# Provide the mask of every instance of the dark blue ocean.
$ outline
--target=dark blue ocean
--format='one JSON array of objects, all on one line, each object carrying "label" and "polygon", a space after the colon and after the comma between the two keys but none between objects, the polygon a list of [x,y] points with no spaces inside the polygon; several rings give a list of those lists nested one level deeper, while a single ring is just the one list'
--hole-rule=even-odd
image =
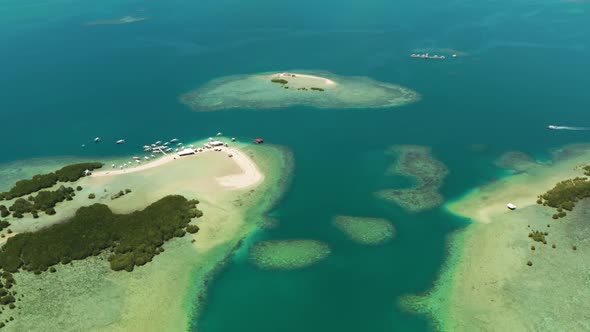
[{"label": "dark blue ocean", "polygon": [[[445,262],[447,235],[466,224],[441,209],[410,215],[395,205],[375,199],[372,193],[380,189],[412,185],[408,179],[385,176],[385,170],[394,161],[383,152],[393,144],[415,144],[432,146],[434,156],[451,169],[441,191],[447,199],[456,198],[472,188],[497,178],[503,172],[492,163],[503,151],[518,150],[546,160],[549,149],[573,143],[590,141],[590,131],[550,131],[546,125],[590,126],[590,2],[581,1],[366,1],[174,0],[170,1],[6,0],[0,4],[0,136],[2,144],[1,162],[56,156],[105,156],[133,154],[144,143],[163,138],[199,139],[221,131],[240,137],[264,137],[267,141],[287,147],[294,153],[295,167],[291,186],[271,213],[281,222],[276,229],[256,235],[266,239],[310,238],[331,244],[333,255],[315,267],[293,272],[262,271],[246,261],[234,260],[211,281],[208,300],[200,320],[192,323],[203,331],[431,331],[428,318],[401,311],[396,302],[400,295],[428,292]],[[180,95],[221,76],[293,69],[322,70],[348,76],[364,76],[409,87],[423,95],[420,102],[395,109],[373,110],[315,109],[302,106],[273,111],[239,110],[204,113],[193,112],[177,101]],[[397,229],[397,237],[387,245],[368,248],[352,243],[330,225],[331,217],[342,214],[389,218]],[[408,58],[415,49],[449,49],[466,53],[443,61],[427,61]],[[133,24],[84,26],[83,22],[116,19],[129,15],[151,19]],[[472,144],[485,144],[488,148],[482,152],[471,151]],[[92,141],[98,135],[108,144],[93,145]],[[110,142],[122,138],[128,142],[121,147]]]}]

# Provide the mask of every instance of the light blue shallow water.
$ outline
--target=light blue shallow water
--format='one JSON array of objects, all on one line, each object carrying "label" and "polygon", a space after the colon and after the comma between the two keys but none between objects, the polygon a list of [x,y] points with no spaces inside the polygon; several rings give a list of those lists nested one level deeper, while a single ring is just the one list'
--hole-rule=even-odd
[{"label": "light blue shallow water", "polygon": [[[431,146],[435,155],[452,171],[441,190],[448,199],[503,174],[491,163],[501,152],[515,149],[546,159],[548,148],[589,140],[590,132],[546,131],[546,125],[590,126],[589,64],[590,5],[582,2],[538,1],[504,2],[326,1],[322,2],[236,1],[101,1],[54,1],[9,0],[0,5],[1,80],[0,109],[3,150],[0,161],[63,155],[99,156],[132,154],[146,142],[175,137],[188,140],[211,135],[219,130],[241,137],[263,137],[270,142],[287,146],[295,153],[295,171],[292,185],[273,213],[280,219],[280,227],[257,235],[261,239],[312,238],[331,244],[333,256],[313,268],[294,272],[265,272],[238,258],[211,283],[208,303],[198,324],[202,331],[314,331],[327,330],[356,331],[431,330],[425,317],[403,312],[396,306],[398,296],[428,291],[445,258],[445,237],[464,223],[439,209],[410,216],[394,205],[374,199],[372,193],[379,189],[412,184],[407,179],[384,177],[384,171],[392,161],[382,153],[391,144],[419,144]],[[194,113],[178,102],[179,95],[219,76],[288,69],[320,69],[343,75],[358,75],[408,86],[424,96],[419,103],[393,110],[318,110],[302,107],[263,112],[236,110],[213,113]],[[370,249],[350,242],[329,224],[335,214],[362,215],[392,219],[398,231],[397,239],[386,245]],[[470,55],[438,62],[408,59],[414,49],[453,47]],[[83,22],[119,18],[126,15],[153,17],[148,22],[114,26],[82,26]],[[482,154],[469,151],[469,144],[489,144],[490,149]],[[123,137],[129,143],[120,147],[111,142]],[[104,144],[94,145],[90,139],[101,135]]]}]

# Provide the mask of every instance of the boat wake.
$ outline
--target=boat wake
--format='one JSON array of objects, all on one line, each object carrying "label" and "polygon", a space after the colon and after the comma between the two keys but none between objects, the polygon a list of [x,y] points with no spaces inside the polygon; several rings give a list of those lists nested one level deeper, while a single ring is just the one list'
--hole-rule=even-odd
[{"label": "boat wake", "polygon": [[562,126],[549,126],[549,129],[556,130],[564,130],[581,131],[590,131],[590,127],[580,127]]}]

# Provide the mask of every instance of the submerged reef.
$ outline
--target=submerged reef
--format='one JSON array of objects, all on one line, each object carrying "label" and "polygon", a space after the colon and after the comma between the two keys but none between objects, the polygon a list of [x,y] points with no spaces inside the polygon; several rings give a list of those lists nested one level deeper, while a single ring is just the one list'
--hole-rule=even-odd
[{"label": "submerged reef", "polygon": [[524,172],[532,168],[540,165],[533,158],[527,154],[522,152],[516,151],[508,151],[501,155],[496,162],[497,166],[505,169],[509,169],[518,172]]},{"label": "submerged reef", "polygon": [[299,73],[265,73],[245,75],[228,76],[213,80],[196,90],[183,95],[179,100],[194,110],[199,111],[216,111],[233,108],[248,109],[276,109],[298,105],[304,105],[319,108],[381,108],[396,107],[417,101],[420,97],[418,93],[408,88],[388,83],[376,81],[365,77],[346,77],[323,72],[315,73]]},{"label": "submerged reef", "polygon": [[253,246],[250,251],[250,257],[252,262],[258,266],[265,269],[282,270],[290,270],[304,268],[313,265],[326,258],[331,252],[329,246],[319,241],[311,240],[272,240],[259,243]]},{"label": "submerged reef", "polygon": [[411,146],[394,146],[388,152],[388,154],[397,155],[398,159],[386,172],[390,175],[398,175],[407,176],[415,178],[416,184],[413,188],[393,189],[387,189],[379,191],[376,194],[379,198],[395,202],[409,212],[419,212],[433,208],[439,205],[443,202],[443,197],[438,191],[442,184],[444,179],[448,174],[448,169],[443,163],[432,157],[430,148],[423,146]]},{"label": "submerged reef", "polygon": [[366,245],[376,245],[381,244],[392,239],[395,234],[395,230],[392,224],[387,220],[379,218],[344,216],[336,216],[333,221],[334,226],[346,234],[349,238],[358,243]]},{"label": "submerged reef", "polygon": [[111,268],[116,271],[121,270],[132,271],[134,267],[143,265],[151,261],[153,257],[163,251],[161,247],[165,242],[175,237],[185,236],[185,228],[193,218],[202,216],[202,212],[196,208],[197,200],[188,200],[181,196],[167,196],[147,207],[143,210],[124,215],[114,214],[106,205],[98,204],[80,208],[72,219],[35,232],[20,233],[9,239],[0,251],[0,268],[9,272],[16,272],[20,269],[40,273],[60,263],[66,264],[74,260],[80,260],[90,256],[95,256],[106,250],[112,251],[108,258]]},{"label": "submerged reef", "polygon": [[[514,174],[473,190],[447,206],[449,211],[475,221],[451,237],[449,257],[434,288],[425,295],[403,297],[400,303],[403,307],[431,316],[438,331],[478,331],[491,329],[495,331],[585,331],[590,329],[590,307],[586,300],[590,295],[587,277],[590,272],[588,261],[590,257],[590,200],[583,198],[587,181],[583,179],[574,180],[583,173],[589,175],[590,150],[576,146],[562,148],[547,165],[532,168],[525,173]],[[567,218],[559,222],[550,221],[552,211],[547,208],[549,204],[558,209],[566,206],[573,209],[567,212]],[[559,189],[544,197],[535,194],[553,187],[557,182]],[[519,207],[514,211],[506,208],[508,198]],[[570,207],[567,202],[575,203]]]}]

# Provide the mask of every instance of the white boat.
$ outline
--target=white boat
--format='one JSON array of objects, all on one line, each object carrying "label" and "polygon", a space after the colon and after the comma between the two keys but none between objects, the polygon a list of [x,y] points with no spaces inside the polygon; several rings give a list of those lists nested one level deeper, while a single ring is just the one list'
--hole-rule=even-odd
[{"label": "white boat", "polygon": [[154,144],[151,144],[151,147],[156,147],[158,145]]},{"label": "white boat", "polygon": [[184,144],[182,143],[177,143],[177,146],[182,146]]},{"label": "white boat", "polygon": [[141,160],[136,160],[137,163],[141,163]]},{"label": "white boat", "polygon": [[162,145],[165,146],[167,146],[171,143],[167,142],[166,142]]},{"label": "white boat", "polygon": [[149,160],[151,158],[147,156],[144,157],[145,160]]},{"label": "white boat", "polygon": [[124,144],[125,142],[125,140],[121,139],[119,140],[118,141],[117,139],[116,144]]},{"label": "white boat", "polygon": [[550,125],[546,128],[554,130],[556,129],[559,129],[559,127],[554,125]]},{"label": "white boat", "polygon": [[171,143],[175,143],[179,141],[178,140],[177,138],[174,138],[170,140]]},{"label": "white boat", "polygon": [[151,148],[149,145],[144,145],[143,148],[146,149]]},{"label": "white boat", "polygon": [[114,164],[112,164],[111,167],[114,168],[117,166]]},{"label": "white boat", "polygon": [[172,148],[168,148],[164,151],[166,152],[170,152],[174,150]]},{"label": "white boat", "polygon": [[517,209],[517,206],[512,203],[508,203],[507,206],[508,209],[513,210]]},{"label": "white boat", "polygon": [[156,146],[162,144],[162,141],[158,141],[154,143],[153,146],[156,145]]},{"label": "white boat", "polygon": [[222,132],[218,132],[217,135],[218,136],[222,136]]},{"label": "white boat", "polygon": [[231,138],[231,141],[235,142],[236,140],[236,138]]},{"label": "white boat", "polygon": [[138,160],[141,158],[139,157],[135,156],[131,158],[134,160]]},{"label": "white boat", "polygon": [[100,137],[96,137],[94,140],[95,143],[101,142],[99,141],[101,140]]}]

